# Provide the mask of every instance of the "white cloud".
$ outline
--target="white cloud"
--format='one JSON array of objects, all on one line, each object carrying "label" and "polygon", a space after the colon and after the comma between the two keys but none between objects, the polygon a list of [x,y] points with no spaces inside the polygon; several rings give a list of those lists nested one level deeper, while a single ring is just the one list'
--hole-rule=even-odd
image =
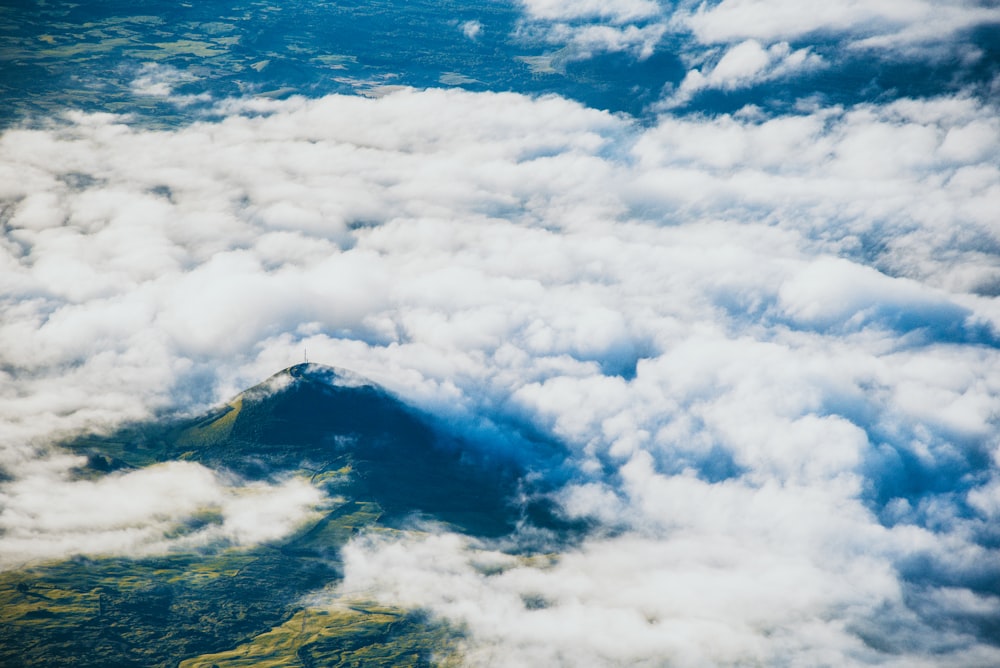
[{"label": "white cloud", "polygon": [[601,54],[625,52],[640,60],[648,59],[655,51],[668,29],[658,2],[648,0],[617,0],[610,2],[595,0],[576,0],[569,2],[546,0],[526,0],[524,4],[525,14],[516,31],[522,40],[529,42],[539,41],[562,47],[556,56],[559,61],[585,60]]},{"label": "white cloud", "polygon": [[880,320],[888,325],[905,329],[940,326],[960,328],[969,312],[951,302],[942,294],[937,295],[915,281],[888,277],[872,269],[843,260],[821,259],[784,283],[780,291],[780,305],[790,317],[803,324],[822,327],[843,326],[848,328],[861,326],[868,320]]},{"label": "white cloud", "polygon": [[751,39],[729,47],[714,66],[690,70],[675,91],[663,104],[668,107],[686,104],[698,92],[708,89],[734,90],[770,80],[795,74],[822,66],[822,58],[810,52],[809,48],[793,50],[786,42],[775,44],[765,49],[758,41]]},{"label": "white cloud", "polygon": [[[517,447],[515,429],[561,440],[569,451],[561,472],[572,480],[552,493],[566,513],[598,522],[598,533],[549,569],[512,562],[507,576],[481,576],[472,562],[514,559],[443,536],[418,544],[358,543],[346,577],[351,587],[426,605],[475,629],[475,652],[509,642],[513,655],[585,663],[671,655],[679,662],[892,663],[877,647],[901,643],[898,663],[990,663],[995,651],[963,630],[936,630],[934,605],[911,607],[910,579],[923,578],[927,600],[972,610],[993,604],[981,587],[997,554],[983,537],[994,497],[1000,367],[995,356],[1000,310],[989,290],[1000,281],[1000,242],[994,222],[1000,175],[987,148],[1000,140],[995,108],[963,97],[804,111],[782,116],[660,117],[648,127],[559,98],[406,89],[381,97],[226,101],[223,121],[152,132],[115,117],[77,114],[49,128],[9,130],[0,137],[0,182],[5,226],[0,255],[0,434],[10,514],[23,507],[18,532],[45,525],[43,550],[0,537],[7,554],[60,553],[75,535],[100,535],[102,549],[140,550],[158,544],[166,527],[206,504],[223,508],[219,537],[253,542],[279,533],[250,534],[250,516],[285,507],[266,527],[289,527],[314,498],[304,486],[248,492],[192,465],[157,470],[163,486],[199,482],[180,506],[148,504],[103,526],[78,517],[66,528],[30,490],[40,479],[55,480],[82,503],[106,510],[139,472],[91,483],[60,478],[74,463],[43,453],[56,435],[142,416],[171,405],[195,409],[227,397],[302,357],[355,369],[468,432],[480,447]],[[365,561],[401,563],[399,574],[426,571],[426,587],[384,571],[380,582]],[[467,586],[483,613],[440,597]],[[736,79],[756,67],[733,61],[718,76]],[[557,603],[527,612],[521,596]],[[552,629],[559,644],[542,645],[536,629]]]},{"label": "white cloud", "polygon": [[[773,508],[726,507],[740,518],[754,517],[766,534],[755,535],[737,524],[735,533],[706,531],[701,527],[667,536],[631,536],[586,542],[582,547],[555,558],[519,558],[475,546],[454,534],[390,537],[373,535],[353,541],[344,551],[346,578],[336,592],[338,600],[370,599],[426,609],[461,627],[467,633],[462,656],[467,665],[511,666],[530,665],[670,665],[691,666],[760,663],[868,665],[970,665],[997,660],[1000,652],[987,646],[969,647],[961,632],[940,632],[899,616],[905,606],[890,566],[876,555],[843,555],[841,546],[815,560],[803,554],[796,543],[782,543],[783,530],[773,528],[794,513],[816,528],[818,550],[828,529],[810,515],[822,508],[789,508],[784,499]],[[909,634],[928,634],[888,656],[874,648],[886,639],[881,623],[889,616]],[[966,610],[965,591],[949,593]],[[972,605],[996,605],[988,598],[973,598]]]},{"label": "white cloud", "polygon": [[748,40],[733,47],[727,51],[713,69],[710,75],[716,78],[722,83],[733,82],[754,76],[771,63],[771,55],[761,47],[759,43],[754,40]]},{"label": "white cloud", "polygon": [[470,40],[474,40],[478,37],[482,30],[483,26],[481,22],[473,20],[463,22],[460,26],[460,28],[465,36]]},{"label": "white cloud", "polygon": [[611,1],[589,0],[524,0],[525,12],[534,19],[557,21],[592,18],[606,19],[616,24],[620,24],[658,16],[661,9],[656,1],[649,0],[615,0]]},{"label": "white cloud", "polygon": [[195,81],[199,78],[190,72],[179,70],[174,67],[154,62],[147,62],[142,65],[138,74],[131,83],[131,87],[134,93],[138,95],[164,99],[178,106],[182,107],[201,102],[207,102],[211,101],[211,95],[207,93],[183,95],[174,94],[174,89],[179,85]]},{"label": "white cloud", "polygon": [[680,11],[673,19],[689,28],[702,44],[730,43],[748,39],[756,39],[769,42],[782,40],[789,41],[812,35],[845,35],[849,46],[872,48],[894,48],[913,43],[946,41],[962,30],[1000,20],[1000,13],[994,8],[960,0],[933,2],[926,0],[839,0],[818,5],[787,0],[723,0],[714,4],[700,3],[694,11]]},{"label": "white cloud", "polygon": [[547,31],[546,40],[551,43],[565,45],[565,50],[559,57],[569,60],[586,60],[597,54],[628,52],[641,61],[653,55],[667,28],[661,24],[619,26],[615,25],[597,25],[575,26],[567,24],[555,24]]},{"label": "white cloud", "polygon": [[[218,544],[247,546],[284,537],[301,523],[316,516],[315,510],[324,500],[321,492],[304,481],[292,479],[280,484],[234,485],[199,464],[172,461],[132,472],[110,474],[94,481],[69,479],[64,465],[82,463],[82,458],[40,460],[31,463],[18,479],[6,485],[0,495],[0,526],[4,534],[0,546],[0,568],[16,567],[30,561],[82,555],[104,555],[111,554],[150,555],[180,548]],[[207,514],[213,518],[206,525],[179,532],[190,520]]]}]

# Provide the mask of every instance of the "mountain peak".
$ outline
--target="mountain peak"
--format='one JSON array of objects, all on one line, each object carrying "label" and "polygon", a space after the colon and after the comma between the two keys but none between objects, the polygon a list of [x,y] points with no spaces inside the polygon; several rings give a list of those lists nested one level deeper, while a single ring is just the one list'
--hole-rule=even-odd
[{"label": "mountain peak", "polygon": [[314,362],[302,362],[288,367],[274,374],[251,390],[271,386],[277,389],[287,384],[297,382],[312,382],[341,387],[353,387],[368,386],[378,388],[378,384],[366,377],[348,369]]},{"label": "mountain peak", "polygon": [[305,476],[334,496],[375,503],[386,521],[400,520],[416,513],[482,533],[498,535],[512,530],[518,513],[511,504],[515,499],[519,474],[514,462],[494,457],[489,459],[454,428],[409,405],[369,379],[348,370],[315,363],[300,363],[282,370],[236,396],[232,401],[199,417],[159,423],[137,424],[109,437],[81,439],[70,447],[111,468],[137,467],[172,459],[194,460],[216,470],[226,470],[248,480],[280,480],[292,475]]},{"label": "mountain peak", "polygon": [[[517,475],[512,462],[495,461],[485,468],[475,447],[454,430],[405,402],[366,377],[346,369],[306,361],[289,367],[240,394],[222,415],[198,422],[200,431],[220,435],[190,450],[190,457],[215,468],[225,468],[251,479],[279,477],[292,472],[307,473],[316,478],[348,466],[353,473],[346,489],[330,489],[331,493],[375,500],[387,517],[404,516],[412,512],[428,514],[462,525],[474,517],[480,529],[492,523],[491,533],[501,533],[510,529],[512,520],[506,507],[513,493]],[[215,423],[227,423],[224,433],[214,429]]]}]

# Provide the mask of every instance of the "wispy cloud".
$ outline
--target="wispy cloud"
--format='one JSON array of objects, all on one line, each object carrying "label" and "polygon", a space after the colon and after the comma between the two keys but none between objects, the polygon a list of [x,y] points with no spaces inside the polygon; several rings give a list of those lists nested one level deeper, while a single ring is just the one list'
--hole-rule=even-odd
[{"label": "wispy cloud", "polygon": [[182,107],[198,103],[206,103],[212,100],[210,93],[188,94],[176,94],[175,89],[180,85],[197,81],[198,77],[189,72],[180,70],[174,67],[153,62],[146,62],[142,66],[130,85],[135,95],[162,98]]}]

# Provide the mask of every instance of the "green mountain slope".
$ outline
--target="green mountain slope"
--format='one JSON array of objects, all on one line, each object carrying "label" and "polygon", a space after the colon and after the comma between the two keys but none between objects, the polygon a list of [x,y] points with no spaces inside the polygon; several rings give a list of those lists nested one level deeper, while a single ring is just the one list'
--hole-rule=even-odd
[{"label": "green mountain slope", "polygon": [[[289,476],[305,476],[335,499],[319,519],[283,541],[247,549],[218,546],[192,553],[174,553],[152,558],[78,558],[0,573],[0,666],[132,666],[217,665],[333,666],[340,665],[428,665],[447,661],[458,633],[411,611],[350,606],[335,610],[309,609],[303,602],[307,594],[337,582],[339,575],[338,549],[360,530],[398,531],[416,517],[431,519],[476,536],[500,536],[513,530],[525,510],[512,501],[522,482],[515,465],[487,457],[375,385],[322,365],[302,364],[283,371],[219,409],[198,418],[128,426],[111,435],[82,437],[65,446],[87,456],[87,465],[78,470],[79,477],[94,478],[163,461],[187,459],[252,480],[280,480]],[[176,531],[197,531],[203,524],[220,521],[209,512]]]}]

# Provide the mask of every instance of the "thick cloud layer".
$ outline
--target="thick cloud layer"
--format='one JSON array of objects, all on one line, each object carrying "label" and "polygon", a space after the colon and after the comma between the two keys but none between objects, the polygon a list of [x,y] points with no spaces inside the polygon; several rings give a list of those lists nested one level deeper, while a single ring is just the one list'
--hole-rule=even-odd
[{"label": "thick cloud layer", "polygon": [[[983,665],[997,662],[1000,569],[995,546],[1000,484],[1000,307],[999,167],[1000,124],[995,108],[970,96],[768,114],[755,109],[711,118],[664,116],[648,127],[559,98],[403,89],[376,99],[345,97],[220,102],[221,121],[162,131],[143,129],[118,116],[73,114],[45,129],[7,131],[0,138],[0,196],[4,201],[0,338],[4,482],[4,553],[54,556],[84,532],[105,550],[135,551],[202,506],[216,506],[224,519],[213,529],[249,543],[269,536],[240,537],[236,487],[199,467],[174,465],[93,482],[72,481],[65,473],[74,463],[44,449],[55,435],[176,407],[194,410],[218,401],[303,357],[354,369],[467,431],[479,447],[518,447],[517,433],[540,433],[568,446],[552,497],[565,515],[593,523],[583,545],[542,564],[446,534],[358,539],[347,551],[343,593],[423,607],[467,626],[470,659],[484,664],[649,662],[834,664]],[[43,481],[83,503],[106,509],[121,490],[150,487],[144,475],[167,486],[196,479],[202,492],[178,507],[138,506],[100,526],[61,521],[63,507],[34,493]],[[321,499],[310,488],[289,483],[259,496],[285,499],[274,527],[289,527]]]}]

